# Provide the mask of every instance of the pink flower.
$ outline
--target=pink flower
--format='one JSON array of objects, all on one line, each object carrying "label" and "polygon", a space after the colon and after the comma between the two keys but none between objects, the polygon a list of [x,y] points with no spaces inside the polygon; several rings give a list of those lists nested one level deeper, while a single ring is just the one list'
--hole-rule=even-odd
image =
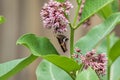
[{"label": "pink flower", "polygon": [[71,5],[69,1],[67,1],[63,3],[62,3],[55,1],[51,0],[46,4],[44,5],[40,13],[41,16],[43,20],[44,27],[50,29],[52,28],[56,34],[57,32],[62,33],[66,31],[67,31],[67,27],[69,23],[69,22],[65,16],[64,14],[67,14],[68,16],[69,12],[69,11],[72,7],[72,3]]},{"label": "pink flower", "polygon": [[80,52],[82,51],[78,48],[75,48],[75,52]]},{"label": "pink flower", "polygon": [[[107,60],[105,56],[105,54],[101,53],[103,54],[96,54],[96,51],[94,50],[87,52],[86,55],[79,54],[74,54],[73,58],[74,56],[74,58],[79,58],[79,63],[81,61],[82,64],[84,64],[84,69],[88,69],[86,68],[90,67],[94,70],[95,70],[98,75],[105,75],[106,71],[106,64]],[[77,61],[78,63],[78,59],[76,59]],[[75,56],[77,55],[77,57]]]},{"label": "pink flower", "polygon": [[66,1],[63,5],[65,9],[66,14],[69,14],[70,9],[74,7],[73,6],[69,1]]}]

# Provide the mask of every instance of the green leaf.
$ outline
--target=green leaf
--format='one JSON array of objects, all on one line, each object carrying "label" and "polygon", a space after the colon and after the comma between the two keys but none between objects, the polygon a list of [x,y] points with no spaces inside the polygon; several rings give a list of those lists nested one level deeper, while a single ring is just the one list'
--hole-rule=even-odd
[{"label": "green leaf", "polygon": [[113,62],[120,56],[120,39],[119,39],[110,50],[109,55],[108,55],[110,60]]},{"label": "green leaf", "polygon": [[119,10],[119,3],[120,5],[119,0],[114,0],[112,4],[111,3],[113,12],[118,12]]},{"label": "green leaf", "polygon": [[[102,52],[107,53],[107,39],[105,37],[105,41],[104,39],[100,44],[99,46],[98,44],[97,51],[99,53],[104,53]],[[114,44],[118,41],[119,38],[116,36],[114,32],[110,34],[110,48],[112,48]]]},{"label": "green leaf", "polygon": [[68,73],[72,71],[78,70],[80,67],[75,61],[69,58],[63,56],[55,55],[58,54],[56,50],[47,38],[42,37],[38,37],[33,34],[25,34],[27,35],[23,35],[22,38],[21,36],[17,42],[17,44],[21,44],[27,46],[25,47],[29,47],[27,48],[31,50],[29,51],[31,51],[33,55],[39,56],[51,62],[64,70]]},{"label": "green leaf", "polygon": [[1,24],[5,22],[5,18],[2,16],[0,16],[0,24]]},{"label": "green leaf", "polygon": [[120,80],[120,57],[118,58],[114,61],[114,62],[111,67],[110,78],[110,80]]},{"label": "green leaf", "polygon": [[64,56],[54,55],[46,55],[48,56],[44,56],[42,57],[56,65],[64,70],[68,73],[72,72],[70,71],[75,71],[79,69],[80,69],[80,65],[79,65],[72,59],[68,58]]},{"label": "green leaf", "polygon": [[75,47],[77,47],[81,49],[83,51],[81,52],[85,54],[87,51],[91,50],[96,47],[97,44],[103,39],[114,29],[116,24],[120,22],[120,13],[117,13],[110,16],[110,17],[106,19],[103,23],[92,28],[86,35],[87,36],[82,37],[81,39],[76,42]]},{"label": "green leaf", "polygon": [[113,13],[111,4],[108,4],[108,5],[101,9],[98,13],[98,15],[104,19],[108,18],[111,14],[112,16],[112,12]]},{"label": "green leaf", "polygon": [[64,71],[58,67],[51,63],[45,60],[43,60],[39,65],[36,71],[37,79],[38,80],[72,80],[72,78]]},{"label": "green leaf", "polygon": [[65,0],[57,0],[55,1],[61,2],[65,2]]},{"label": "green leaf", "polygon": [[82,15],[79,23],[75,28],[78,28],[83,22],[94,14],[107,5],[113,1],[114,0],[91,0],[93,1],[90,0],[86,0],[85,7],[84,7]]},{"label": "green leaf", "polygon": [[77,0],[75,1],[79,4],[77,5],[80,5],[81,1],[82,0]]},{"label": "green leaf", "polygon": [[37,57],[33,55],[30,56],[26,58],[20,59],[19,59],[11,61],[4,63],[0,64],[0,80],[9,80],[7,79],[19,72],[24,68],[34,61],[36,58],[37,60]]},{"label": "green leaf", "polygon": [[97,75],[93,69],[89,68],[87,70],[83,70],[82,72],[77,75],[76,80],[99,80],[98,76]]},{"label": "green leaf", "polygon": [[118,0],[114,0],[111,4],[109,4],[103,8],[97,13],[104,19],[108,18],[111,14],[119,11],[119,1]]},{"label": "green leaf", "polygon": [[38,37],[33,34],[26,34],[22,36],[17,40],[17,44],[20,44],[25,46],[30,49],[31,53],[36,56],[46,55],[51,54],[58,54],[58,53],[54,47],[51,43],[50,40],[44,37]]}]

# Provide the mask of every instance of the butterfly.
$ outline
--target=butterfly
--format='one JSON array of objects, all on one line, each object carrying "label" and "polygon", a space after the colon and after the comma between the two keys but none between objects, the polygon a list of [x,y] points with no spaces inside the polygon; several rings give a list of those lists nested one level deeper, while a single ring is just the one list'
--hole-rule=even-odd
[{"label": "butterfly", "polygon": [[65,35],[59,34],[58,33],[57,37],[56,37],[64,53],[67,51],[66,42],[69,40]]}]

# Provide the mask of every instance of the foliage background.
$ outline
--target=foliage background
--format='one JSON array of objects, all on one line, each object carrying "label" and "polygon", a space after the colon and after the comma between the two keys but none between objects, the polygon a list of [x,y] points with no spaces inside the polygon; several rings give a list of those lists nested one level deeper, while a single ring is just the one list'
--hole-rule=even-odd
[{"label": "foliage background", "polygon": [[[66,55],[70,52],[69,51],[65,54],[63,54],[61,49],[59,45],[58,44],[57,39],[56,39],[54,34],[50,31],[45,29],[42,25],[42,21],[39,14],[42,7],[47,0],[0,0],[0,15],[1,15],[5,16],[6,20],[6,22],[4,24],[0,25],[0,63],[10,60],[16,59],[17,58],[21,58],[26,56],[29,55],[29,51],[25,48],[21,46],[16,46],[16,41],[22,34],[27,33],[32,33],[36,34],[40,36],[44,36],[48,37],[57,49],[61,54]],[[30,65],[30,66],[26,68],[21,72],[14,77],[13,77],[9,80],[36,80],[35,71],[36,68],[38,64],[39,60],[36,60],[35,62]],[[93,26],[100,23],[102,21],[98,18],[99,17],[95,15],[95,16],[91,18],[91,24],[89,28],[84,28],[82,27],[76,31],[75,36],[75,41],[81,36],[85,34],[89,29],[92,25]],[[116,27],[116,30],[115,30],[118,35],[120,34],[118,27]],[[74,15],[73,11],[74,9],[71,12],[71,18],[72,20],[72,15]],[[75,0],[71,0],[71,3],[72,1],[74,5],[76,5],[74,1]],[[69,33],[65,34],[69,36]],[[75,9],[75,6],[74,7]],[[69,44],[68,45],[69,47]]]}]

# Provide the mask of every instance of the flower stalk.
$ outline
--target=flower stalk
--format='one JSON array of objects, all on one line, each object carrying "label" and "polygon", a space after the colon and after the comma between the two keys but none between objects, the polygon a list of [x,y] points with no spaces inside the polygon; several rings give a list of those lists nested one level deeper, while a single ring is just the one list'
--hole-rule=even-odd
[{"label": "flower stalk", "polygon": [[70,56],[72,56],[74,51],[74,30],[71,26],[70,31]]},{"label": "flower stalk", "polygon": [[[108,59],[107,66],[107,80],[110,80],[110,65],[111,67],[110,62]],[[108,34],[107,37],[107,56],[108,54],[109,55],[110,47],[110,34]],[[109,56],[108,56],[108,57],[109,57]]]}]

